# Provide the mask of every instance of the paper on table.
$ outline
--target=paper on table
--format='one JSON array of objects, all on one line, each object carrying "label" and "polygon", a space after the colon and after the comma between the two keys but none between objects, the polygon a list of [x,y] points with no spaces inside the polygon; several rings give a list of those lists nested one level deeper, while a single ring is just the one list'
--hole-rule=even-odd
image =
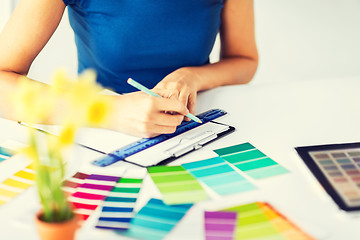
[{"label": "paper on table", "polygon": [[216,138],[218,134],[225,131],[229,129],[229,126],[209,122],[172,138],[133,155],[125,159],[128,160],[127,161],[142,165],[149,166],[154,165],[170,157],[177,157],[196,147],[201,147],[196,144],[203,144],[208,141]]}]

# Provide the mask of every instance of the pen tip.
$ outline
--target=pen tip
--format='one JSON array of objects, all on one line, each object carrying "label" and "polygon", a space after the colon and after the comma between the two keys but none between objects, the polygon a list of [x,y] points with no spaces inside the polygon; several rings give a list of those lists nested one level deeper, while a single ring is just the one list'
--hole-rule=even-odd
[{"label": "pen tip", "polygon": [[202,121],[200,119],[196,122],[201,123],[202,123]]}]

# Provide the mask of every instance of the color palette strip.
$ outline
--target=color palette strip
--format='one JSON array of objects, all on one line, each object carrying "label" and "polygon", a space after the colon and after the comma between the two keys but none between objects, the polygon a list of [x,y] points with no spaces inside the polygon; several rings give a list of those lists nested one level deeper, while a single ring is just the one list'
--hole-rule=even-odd
[{"label": "color palette strip", "polygon": [[69,196],[70,196],[76,192],[77,187],[84,183],[85,179],[89,177],[90,175],[90,174],[83,172],[76,172],[72,177],[64,181],[62,190]]},{"label": "color palette strip", "polygon": [[134,212],[133,212],[143,180],[146,174],[146,171],[134,170],[128,170],[123,177],[119,179],[117,183],[103,203],[102,210],[100,215],[99,220],[96,226],[97,228],[117,230],[127,230],[129,227],[131,219],[134,217]]},{"label": "color palette strip", "polygon": [[15,197],[30,187],[35,184],[36,173],[34,168],[31,164],[25,168],[24,169],[17,172],[13,175],[1,183],[0,184],[0,206],[8,202]]},{"label": "color palette strip", "polygon": [[245,143],[215,150],[213,151],[219,155],[219,156],[236,167],[242,171],[246,174],[255,179],[260,179],[274,176],[286,173],[289,171],[283,167],[273,160],[257,149],[250,143]]},{"label": "color palette strip", "polygon": [[269,205],[270,204],[259,202],[255,202],[253,203],[247,204],[227,209],[225,211],[237,212],[237,224],[236,231],[235,235],[236,239],[246,240],[265,239],[278,239],[301,240],[312,240],[313,238],[304,232]]},{"label": "color palette strip", "polygon": [[174,205],[167,205],[162,201],[158,199],[150,199],[146,205],[140,210],[132,220],[128,231],[126,236],[134,237],[142,239],[150,240],[154,240],[163,239],[176,225],[183,218],[186,213],[192,206],[192,204]]},{"label": "color palette strip", "polygon": [[1,162],[9,158],[15,154],[16,153],[12,150],[8,148],[4,147],[0,147],[0,162]]},{"label": "color palette strip", "polygon": [[188,171],[197,179],[202,182],[213,190],[220,195],[225,195],[237,193],[244,192],[257,188],[250,182],[233,169],[229,164],[219,157],[214,158],[208,159],[200,161],[190,163],[182,164],[183,167]]},{"label": "color palette strip", "polygon": [[175,204],[192,203],[200,201],[207,199],[207,194],[197,180],[188,172],[181,166],[157,166],[148,168],[148,172],[160,191],[163,195],[165,203],[170,205]]},{"label": "color palette strip", "polygon": [[205,211],[204,215],[205,233],[205,239],[208,240],[233,240],[235,235],[235,231],[237,222],[237,213],[235,212],[215,212]]},{"label": "color palette strip", "polygon": [[68,198],[69,202],[73,205],[75,213],[79,215],[83,220],[87,220],[90,215],[95,211],[98,206],[102,204],[103,200],[107,197],[108,193],[113,189],[123,172],[119,171],[119,175],[113,176],[114,175],[94,174],[90,174],[84,181],[81,185],[77,187],[75,192]]}]

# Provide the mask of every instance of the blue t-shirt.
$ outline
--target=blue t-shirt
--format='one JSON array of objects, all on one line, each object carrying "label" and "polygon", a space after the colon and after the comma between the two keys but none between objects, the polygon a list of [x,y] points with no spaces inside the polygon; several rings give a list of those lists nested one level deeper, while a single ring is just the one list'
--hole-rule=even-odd
[{"label": "blue t-shirt", "polygon": [[137,90],[125,82],[130,77],[151,89],[167,75],[177,69],[186,66],[200,66],[208,63],[210,53],[220,26],[221,12],[224,0],[83,0],[63,0],[68,7],[70,24],[74,31],[78,54],[79,72],[87,68],[94,68],[98,74],[98,82],[105,87],[120,93],[136,91]]}]

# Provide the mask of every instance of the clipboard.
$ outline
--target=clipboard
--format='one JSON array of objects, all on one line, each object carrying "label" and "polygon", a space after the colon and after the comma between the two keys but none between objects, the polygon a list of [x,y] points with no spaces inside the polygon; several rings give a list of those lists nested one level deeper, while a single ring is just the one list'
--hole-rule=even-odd
[{"label": "clipboard", "polygon": [[209,143],[235,131],[235,127],[221,123],[214,120],[227,114],[227,112],[221,109],[212,109],[196,116],[204,123],[198,123],[193,121],[185,122],[178,126],[177,130],[171,134],[163,134],[153,138],[145,138],[125,146],[117,150],[107,154],[105,157],[96,160],[91,163],[97,166],[105,167],[119,161],[124,161],[143,167],[147,167],[166,164],[190,152],[198,149]]}]

